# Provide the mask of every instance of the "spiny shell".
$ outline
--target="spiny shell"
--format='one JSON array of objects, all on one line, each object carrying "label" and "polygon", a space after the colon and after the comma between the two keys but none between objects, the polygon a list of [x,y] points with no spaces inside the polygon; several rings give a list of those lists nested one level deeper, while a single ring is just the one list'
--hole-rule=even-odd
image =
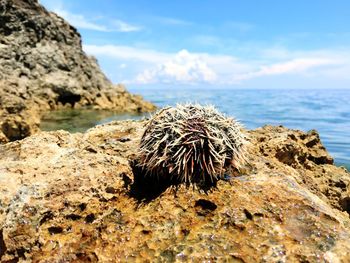
[{"label": "spiny shell", "polygon": [[139,153],[139,165],[143,167],[144,171],[153,176],[176,178],[182,182],[189,183],[203,181],[213,181],[221,178],[228,169],[233,168],[239,169],[246,161],[246,149],[247,141],[241,124],[232,118],[227,117],[218,111],[212,106],[203,106],[196,104],[180,104],[175,107],[168,107],[163,109],[158,112],[150,119],[143,135],[141,139]]}]

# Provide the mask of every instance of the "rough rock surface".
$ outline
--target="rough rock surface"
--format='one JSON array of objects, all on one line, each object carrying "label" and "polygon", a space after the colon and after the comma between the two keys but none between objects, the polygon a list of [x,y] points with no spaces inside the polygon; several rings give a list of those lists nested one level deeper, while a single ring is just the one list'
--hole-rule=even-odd
[{"label": "rough rock surface", "polygon": [[132,165],[145,122],[125,121],[95,127],[83,134],[72,134],[62,131],[38,133],[23,140],[0,145],[0,252],[1,262],[136,262],[188,262],[350,262],[350,193],[349,189],[350,175],[345,169],[332,165],[333,161],[322,145],[315,130],[308,133],[279,127],[267,126],[250,132],[252,144],[249,163],[244,170],[227,181],[221,180],[212,188],[172,186],[140,176],[138,168]]},{"label": "rough rock surface", "polygon": [[77,30],[56,14],[49,12],[35,0],[0,0],[0,143],[23,138],[37,131],[39,126],[41,113],[45,111],[65,107],[82,107],[82,106],[119,111],[134,111],[138,112],[154,110],[154,106],[150,103],[146,102],[139,96],[132,95],[126,91],[122,85],[113,85],[100,70],[95,59],[86,55],[82,49],[81,38]]}]

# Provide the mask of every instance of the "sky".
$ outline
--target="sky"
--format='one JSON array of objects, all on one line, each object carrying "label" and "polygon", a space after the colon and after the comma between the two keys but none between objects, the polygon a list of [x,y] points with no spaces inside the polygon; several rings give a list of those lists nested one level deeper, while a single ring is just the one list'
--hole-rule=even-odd
[{"label": "sky", "polygon": [[96,57],[102,69],[113,83],[123,83],[132,88],[192,87],[215,88],[232,88],[313,89],[317,88],[330,89],[350,88],[350,1],[346,0],[208,0],[134,0],[130,1],[108,0],[39,0],[45,7],[61,16],[78,29],[82,36],[84,50],[88,54]]}]

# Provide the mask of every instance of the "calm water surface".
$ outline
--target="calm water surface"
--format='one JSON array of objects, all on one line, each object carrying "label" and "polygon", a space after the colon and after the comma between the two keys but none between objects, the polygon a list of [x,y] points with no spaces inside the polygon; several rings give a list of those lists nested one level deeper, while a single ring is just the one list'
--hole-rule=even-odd
[{"label": "calm water surface", "polygon": [[283,125],[287,127],[307,131],[315,128],[320,134],[321,139],[327,149],[335,159],[338,165],[344,165],[350,168],[350,90],[242,90],[196,90],[192,89],[182,90],[175,89],[171,90],[140,90],[136,89],[131,92],[142,94],[145,99],[150,101],[161,107],[168,105],[174,105],[180,102],[196,102],[213,104],[224,113],[235,117],[241,121],[247,128],[252,129],[268,124],[277,125]]},{"label": "calm water surface", "polygon": [[40,129],[46,131],[50,131],[62,129],[73,133],[78,132],[83,132],[90,128],[95,126],[99,124],[107,123],[114,120],[139,119],[149,116],[149,114],[120,114],[109,111],[105,111],[85,109],[81,110],[72,109],[67,109],[65,110],[53,111],[46,114],[42,119],[40,125]]},{"label": "calm water surface", "polygon": [[[335,159],[338,165],[346,165],[350,170],[350,90],[238,90],[220,89],[212,90],[178,89],[167,90],[143,89],[130,89],[131,92],[141,94],[147,100],[161,107],[182,102],[196,102],[215,105],[219,110],[240,120],[247,128],[252,129],[268,124],[284,126],[305,131],[315,129],[320,133],[321,139],[327,149]],[[64,129],[73,132],[83,131],[97,124],[105,123],[113,120],[130,119],[139,119],[145,115],[116,114],[111,112],[79,111],[72,111],[63,111],[50,113],[42,122],[42,130],[49,130]]]}]

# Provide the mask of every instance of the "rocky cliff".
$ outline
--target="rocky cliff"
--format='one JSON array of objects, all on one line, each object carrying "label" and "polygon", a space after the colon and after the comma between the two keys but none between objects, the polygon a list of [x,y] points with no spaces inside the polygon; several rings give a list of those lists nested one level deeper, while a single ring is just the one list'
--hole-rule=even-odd
[{"label": "rocky cliff", "polygon": [[39,133],[25,139],[0,146],[0,262],[136,262],[174,262],[217,262],[350,262],[350,175],[345,169],[334,166],[333,161],[321,143],[318,135],[314,130],[306,133],[281,127],[266,126],[250,132],[251,143],[249,165],[229,180],[222,180],[212,187],[196,187],[172,186],[160,181],[142,177],[133,162],[145,122],[125,121],[112,123],[91,129],[84,134],[71,134],[61,131]]},{"label": "rocky cliff", "polygon": [[60,107],[78,107],[85,106],[100,109],[108,109],[118,111],[149,111],[154,109],[153,105],[142,100],[140,96],[131,95],[120,85],[114,86],[101,71],[95,59],[86,55],[82,49],[81,38],[76,29],[54,13],[49,12],[35,0],[0,0],[0,142],[19,139],[23,138],[37,131],[41,113],[48,110],[56,109]]}]

